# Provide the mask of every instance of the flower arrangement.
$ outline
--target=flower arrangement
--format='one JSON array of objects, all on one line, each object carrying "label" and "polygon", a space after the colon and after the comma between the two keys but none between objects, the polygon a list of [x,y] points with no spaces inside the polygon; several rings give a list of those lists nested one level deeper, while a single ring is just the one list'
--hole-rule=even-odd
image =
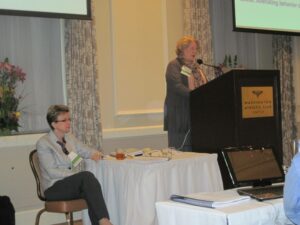
[{"label": "flower arrangement", "polygon": [[19,124],[19,120],[21,113],[18,108],[20,100],[23,99],[21,95],[17,96],[16,89],[18,83],[22,83],[26,80],[26,75],[20,67],[10,64],[7,57],[4,62],[0,62],[0,136],[10,134],[12,130],[18,132]]}]

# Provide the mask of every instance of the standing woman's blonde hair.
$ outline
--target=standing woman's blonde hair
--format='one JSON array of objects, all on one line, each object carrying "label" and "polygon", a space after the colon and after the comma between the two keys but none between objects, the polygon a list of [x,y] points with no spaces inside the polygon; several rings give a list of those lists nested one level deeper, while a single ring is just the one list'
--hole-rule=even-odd
[{"label": "standing woman's blonde hair", "polygon": [[190,36],[183,36],[182,38],[177,41],[176,48],[176,54],[179,58],[183,58],[183,53],[184,49],[185,49],[192,43],[196,43],[197,47],[197,52],[199,49],[199,44],[198,39],[197,41],[194,37]]}]

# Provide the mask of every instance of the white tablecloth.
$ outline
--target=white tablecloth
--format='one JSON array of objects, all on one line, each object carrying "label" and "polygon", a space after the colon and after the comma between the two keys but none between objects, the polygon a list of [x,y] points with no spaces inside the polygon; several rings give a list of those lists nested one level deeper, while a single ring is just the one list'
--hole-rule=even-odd
[{"label": "white tablecloth", "polygon": [[[155,225],[157,222],[155,207],[155,202],[159,201],[168,200],[172,193],[183,194],[206,191],[219,191],[223,189],[222,181],[217,160],[217,155],[213,154],[187,153],[179,153],[174,155],[172,160],[168,161],[154,162],[153,163],[136,160],[105,160],[98,162],[96,167],[90,169],[95,173],[101,184],[104,197],[107,205],[111,220],[114,225]],[[84,220],[85,225],[89,224],[86,218],[88,213],[85,213]]]},{"label": "white tablecloth", "polygon": [[[159,225],[180,225],[184,224],[193,225],[282,225],[291,224],[284,214],[283,203],[282,199],[272,200],[261,202],[251,199],[250,201],[227,207],[214,209],[194,206],[170,201],[156,203],[157,214],[158,216]],[[234,195],[238,195],[235,190],[229,190]]]}]

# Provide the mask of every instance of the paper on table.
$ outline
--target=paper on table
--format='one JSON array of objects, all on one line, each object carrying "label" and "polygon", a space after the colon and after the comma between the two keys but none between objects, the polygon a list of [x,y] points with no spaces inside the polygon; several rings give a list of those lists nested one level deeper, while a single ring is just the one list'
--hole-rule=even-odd
[{"label": "paper on table", "polygon": [[219,192],[215,192],[210,193],[200,193],[187,196],[177,195],[171,195],[170,199],[174,201],[193,205],[197,206],[213,208],[218,208],[225,207],[241,203],[250,200],[250,196],[242,196],[231,194]]},{"label": "paper on table", "polygon": [[129,148],[131,149],[126,149],[126,151],[127,155],[134,156],[139,156],[143,155],[143,151],[141,150],[140,150],[133,148]]}]

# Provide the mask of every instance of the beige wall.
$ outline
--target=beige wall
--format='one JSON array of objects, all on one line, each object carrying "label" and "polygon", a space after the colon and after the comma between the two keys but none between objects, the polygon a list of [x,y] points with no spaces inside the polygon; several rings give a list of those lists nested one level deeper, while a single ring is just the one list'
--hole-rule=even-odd
[{"label": "beige wall", "polygon": [[170,59],[175,56],[174,49],[176,40],[183,34],[183,28],[181,5],[181,0],[155,0],[151,1],[129,0],[124,1],[108,0],[101,1],[96,1],[96,23],[98,54],[99,88],[101,101],[101,113],[104,139],[110,138],[164,134],[162,127],[163,113],[163,104],[165,93],[165,85],[164,74],[166,65]]}]

